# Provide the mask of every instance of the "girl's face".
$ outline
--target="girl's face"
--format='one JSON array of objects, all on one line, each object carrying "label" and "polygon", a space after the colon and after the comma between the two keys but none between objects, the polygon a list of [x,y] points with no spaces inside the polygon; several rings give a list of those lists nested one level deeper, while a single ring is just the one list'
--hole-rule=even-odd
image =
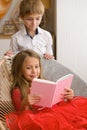
[{"label": "girl's face", "polygon": [[32,32],[36,31],[36,29],[40,24],[42,19],[42,15],[40,14],[30,14],[32,15],[28,15],[24,16],[23,20],[26,27],[28,31]]},{"label": "girl's face", "polygon": [[40,67],[39,60],[37,58],[31,57],[29,57],[29,56],[25,58],[22,68],[22,74],[27,81],[32,82],[32,81],[34,78],[38,78],[40,74]]}]

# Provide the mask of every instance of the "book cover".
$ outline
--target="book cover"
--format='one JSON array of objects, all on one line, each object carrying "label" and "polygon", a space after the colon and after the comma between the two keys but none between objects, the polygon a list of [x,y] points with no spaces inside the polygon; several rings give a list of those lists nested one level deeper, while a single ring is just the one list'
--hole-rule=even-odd
[{"label": "book cover", "polygon": [[35,105],[46,107],[51,107],[55,104],[63,100],[62,93],[63,93],[65,88],[69,89],[71,86],[71,85],[73,78],[73,74],[69,74],[67,75],[66,75],[62,77],[55,82],[49,81],[50,80],[39,79],[35,78],[32,83],[31,92],[31,94],[35,94],[40,96],[41,98],[40,102],[39,102]]}]

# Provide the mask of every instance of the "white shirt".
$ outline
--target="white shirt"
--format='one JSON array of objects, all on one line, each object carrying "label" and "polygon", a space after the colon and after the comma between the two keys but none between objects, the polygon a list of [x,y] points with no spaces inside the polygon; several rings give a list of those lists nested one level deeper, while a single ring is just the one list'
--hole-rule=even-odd
[{"label": "white shirt", "polygon": [[53,43],[51,34],[47,31],[39,27],[38,28],[38,33],[32,38],[28,35],[25,28],[24,28],[20,30],[15,34],[11,37],[10,48],[12,51],[13,52],[15,53],[25,49],[31,49],[42,55],[45,53],[47,53],[53,55],[52,47],[52,43]]}]

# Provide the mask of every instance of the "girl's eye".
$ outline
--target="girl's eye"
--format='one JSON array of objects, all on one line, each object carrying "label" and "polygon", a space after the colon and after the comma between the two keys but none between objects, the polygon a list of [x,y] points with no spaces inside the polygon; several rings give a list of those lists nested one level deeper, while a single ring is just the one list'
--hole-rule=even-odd
[{"label": "girl's eye", "polygon": [[31,69],[31,67],[27,67],[26,69]]},{"label": "girl's eye", "polygon": [[35,68],[39,68],[39,66],[35,66]]}]

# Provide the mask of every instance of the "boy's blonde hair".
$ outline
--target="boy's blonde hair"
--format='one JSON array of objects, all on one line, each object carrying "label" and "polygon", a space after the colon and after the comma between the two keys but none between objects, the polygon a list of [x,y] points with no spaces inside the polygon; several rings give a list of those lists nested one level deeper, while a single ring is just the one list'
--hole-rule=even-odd
[{"label": "boy's blonde hair", "polygon": [[43,15],[44,14],[45,8],[42,2],[40,1],[42,0],[22,0],[22,2],[20,4],[20,16],[23,17],[27,15],[28,13],[28,15],[31,14],[39,14]]}]

